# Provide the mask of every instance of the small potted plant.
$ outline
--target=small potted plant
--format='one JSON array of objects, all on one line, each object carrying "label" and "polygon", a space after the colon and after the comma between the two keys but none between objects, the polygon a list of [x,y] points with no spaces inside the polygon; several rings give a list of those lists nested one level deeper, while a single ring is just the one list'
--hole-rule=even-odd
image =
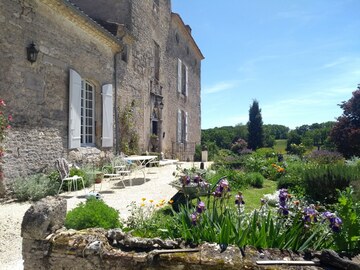
[{"label": "small potted plant", "polygon": [[97,183],[101,183],[104,177],[104,174],[102,172],[98,171],[99,172],[95,172],[94,182]]}]

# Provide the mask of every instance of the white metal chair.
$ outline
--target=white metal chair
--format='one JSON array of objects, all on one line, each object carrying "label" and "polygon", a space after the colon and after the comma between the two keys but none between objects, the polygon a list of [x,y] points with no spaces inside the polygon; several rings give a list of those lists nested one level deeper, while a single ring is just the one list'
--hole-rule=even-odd
[{"label": "white metal chair", "polygon": [[73,186],[74,188],[74,190],[77,191],[77,184],[78,180],[80,180],[82,184],[85,193],[86,195],[86,192],[83,178],[82,177],[77,175],[71,176],[69,176],[70,171],[70,167],[67,161],[63,158],[60,158],[55,161],[55,166],[57,169],[60,175],[61,179],[61,184],[60,186],[57,194],[59,194],[61,190],[64,183],[65,182],[70,182],[70,184],[68,184],[69,190],[70,192],[72,188]]},{"label": "white metal chair", "polygon": [[131,172],[131,164],[126,161],[123,157],[119,156],[113,158],[111,166],[111,171],[104,171],[107,169],[103,168],[104,176],[110,180],[120,180],[125,189],[125,185],[124,180],[125,176],[130,176]]}]

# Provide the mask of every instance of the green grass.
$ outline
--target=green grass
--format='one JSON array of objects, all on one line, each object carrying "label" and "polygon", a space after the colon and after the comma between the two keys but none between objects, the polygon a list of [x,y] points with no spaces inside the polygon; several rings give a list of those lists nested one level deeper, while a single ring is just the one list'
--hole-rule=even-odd
[{"label": "green grass", "polygon": [[280,153],[285,154],[286,152],[287,140],[285,139],[281,139],[283,140],[277,140],[275,141],[274,150],[276,153]]},{"label": "green grass", "polygon": [[260,200],[263,196],[265,194],[270,194],[274,193],[277,189],[277,183],[278,182],[265,179],[264,183],[263,188],[253,188],[251,187],[243,191],[242,191],[245,203],[245,212],[249,212],[260,207]]}]

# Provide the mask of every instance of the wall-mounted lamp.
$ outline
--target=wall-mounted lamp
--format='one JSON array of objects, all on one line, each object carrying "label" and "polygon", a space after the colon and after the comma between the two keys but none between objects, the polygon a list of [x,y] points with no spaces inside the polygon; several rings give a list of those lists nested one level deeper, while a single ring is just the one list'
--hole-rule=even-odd
[{"label": "wall-mounted lamp", "polygon": [[159,108],[162,110],[164,108],[164,104],[162,100],[161,101],[159,105]]},{"label": "wall-mounted lamp", "polygon": [[27,50],[27,57],[28,61],[30,61],[32,63],[36,62],[38,53],[39,53],[39,50],[37,50],[34,43],[33,42],[26,48]]}]

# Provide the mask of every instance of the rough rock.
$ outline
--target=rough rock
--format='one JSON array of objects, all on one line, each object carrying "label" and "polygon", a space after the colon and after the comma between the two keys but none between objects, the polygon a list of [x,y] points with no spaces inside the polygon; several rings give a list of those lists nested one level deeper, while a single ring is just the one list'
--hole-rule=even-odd
[{"label": "rough rock", "polygon": [[66,215],[66,211],[67,207],[65,199],[56,197],[47,197],[33,204],[26,212],[23,219],[21,227],[21,236],[24,238],[41,240],[50,234],[63,227]]}]

